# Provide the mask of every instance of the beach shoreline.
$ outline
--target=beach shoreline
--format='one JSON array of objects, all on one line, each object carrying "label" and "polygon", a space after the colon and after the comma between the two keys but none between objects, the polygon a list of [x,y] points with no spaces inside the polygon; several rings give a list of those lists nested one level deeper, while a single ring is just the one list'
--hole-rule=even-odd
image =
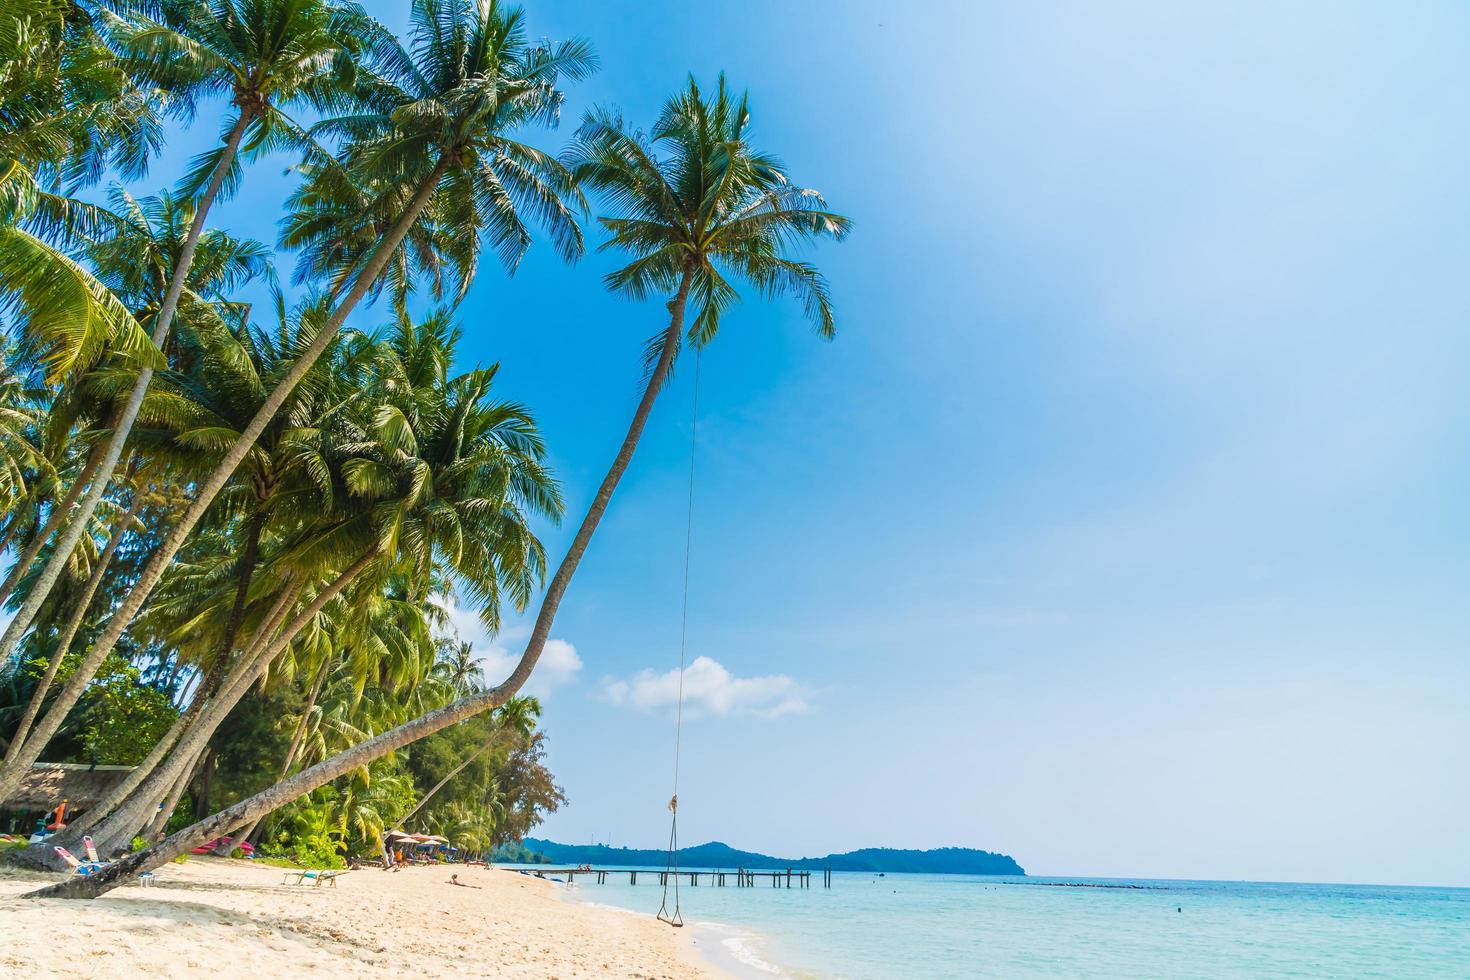
[{"label": "beach shoreline", "polygon": [[[506,870],[444,866],[406,868],[398,872],[362,870],[343,875],[335,886],[284,884],[285,869],[220,858],[198,857],[160,869],[153,887],[127,886],[94,901],[26,900],[18,897],[55,877],[7,869],[0,871],[0,919],[6,926],[0,973],[31,977],[148,976],[281,977],[315,973],[323,976],[512,977],[623,977],[725,980],[740,974],[721,967],[714,943],[698,930],[673,930],[647,917],[579,900],[567,901],[556,884]],[[451,885],[452,873],[470,888]]]},{"label": "beach shoreline", "polygon": [[[741,980],[769,980],[773,977],[789,976],[787,972],[768,958],[764,950],[764,937],[757,932],[728,923],[705,921],[687,921],[682,930],[696,948],[703,961],[711,966],[718,976]],[[600,901],[596,894],[575,885],[558,889],[565,901],[606,911],[611,914],[637,917],[646,921],[652,918],[650,913]]]}]

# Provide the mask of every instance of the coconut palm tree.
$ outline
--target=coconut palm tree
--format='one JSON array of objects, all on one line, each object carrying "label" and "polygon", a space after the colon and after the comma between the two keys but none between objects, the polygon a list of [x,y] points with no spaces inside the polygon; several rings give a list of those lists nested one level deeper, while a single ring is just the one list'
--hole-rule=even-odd
[{"label": "coconut palm tree", "polygon": [[402,820],[405,825],[416,814],[446,785],[489,750],[513,742],[522,742],[529,739],[540,716],[540,704],[536,698],[523,697],[511,699],[496,712],[493,719],[494,727],[489,737],[419,799],[413,809],[403,816]]},{"label": "coconut palm tree", "polygon": [[[354,370],[349,359],[327,358],[297,390],[286,410],[275,418],[231,488],[220,498],[217,519],[227,533],[196,537],[190,561],[174,567],[139,626],[201,667],[201,679],[187,708],[134,771],[90,811],[78,832],[98,821],[139,786],[208,707],[234,664],[235,643],[245,624],[259,565],[269,560],[272,549],[267,533],[271,524],[292,535],[332,506],[333,487],[325,455],[334,421],[357,394],[347,380]],[[245,322],[234,327],[208,316],[183,331],[178,339],[183,369],[165,372],[149,393],[141,413],[153,452],[166,456],[183,473],[208,471],[210,460],[247,423],[279,374],[286,370],[320,325],[324,312],[320,301],[310,299],[288,312],[280,293],[275,293],[276,328],[264,330]],[[255,591],[256,622],[285,585],[274,579]]]},{"label": "coconut palm tree", "polygon": [[[25,339],[25,355],[43,369],[48,383],[71,383],[105,351],[146,358],[149,341],[121,304],[71,253],[74,246],[113,223],[107,211],[68,195],[77,187],[95,182],[109,165],[128,178],[140,176],[161,141],[155,94],[137,86],[102,43],[93,18],[84,7],[62,0],[0,0],[0,312]],[[63,520],[102,461],[100,446],[71,481],[63,481],[55,471],[31,486],[24,502],[27,511],[46,515],[23,543],[0,592],[3,601]]]},{"label": "coconut palm tree", "polygon": [[[447,378],[447,369],[459,332],[441,315],[419,324],[400,321],[375,369],[379,379],[369,385],[374,397],[357,404],[356,437],[341,444],[347,458],[338,464],[347,497],[357,504],[339,520],[315,531],[286,559],[293,564],[317,562],[338,567],[344,553],[358,552],[358,558],[274,640],[239,660],[192,730],[183,734],[170,759],[93,835],[106,844],[131,840],[139,816],[152,812],[167,789],[186,774],[190,757],[199,752],[227,713],[333,596],[372,565],[402,576],[409,586],[401,606],[421,617],[434,584],[448,573],[476,600],[488,629],[497,627],[503,598],[524,609],[544,571],[544,553],[528,525],[534,517],[558,517],[561,507],[560,495],[540,460],[546,450],[528,414],[516,404],[492,400],[493,368]],[[359,643],[376,673],[391,661],[385,648]],[[430,670],[432,653],[421,662],[420,678]],[[419,649],[433,650],[425,632]]]},{"label": "coconut palm tree", "polygon": [[[133,11],[129,18],[108,17],[110,41],[123,53],[118,62],[131,74],[168,91],[178,107],[189,111],[200,97],[228,94],[234,109],[216,149],[201,156],[184,182],[186,193],[199,195],[193,218],[152,325],[152,345],[161,347],[168,335],[209,212],[217,198],[239,187],[239,152],[254,156],[278,147],[299,132],[282,108],[296,102],[330,111],[341,109],[357,78],[351,59],[376,31],[357,6],[320,0],[217,0],[203,5],[191,0],[166,0],[158,5],[158,21]],[[0,651],[9,650],[29,625],[57,580],[107,486],[150,382],[154,363],[143,363],[112,432],[90,487],[78,502],[53,555],[0,640]],[[0,789],[19,777],[10,763],[0,775]],[[0,268],[4,263],[4,240],[0,238]]]},{"label": "coconut palm tree", "polygon": [[459,697],[479,689],[483,680],[483,669],[471,643],[463,640],[442,640],[434,670]]},{"label": "coconut palm tree", "polygon": [[[528,208],[568,259],[582,248],[570,198],[579,199],[566,171],[556,160],[509,137],[518,127],[554,122],[561,103],[558,78],[581,78],[596,64],[585,41],[536,46],[527,41],[522,12],[490,0],[416,0],[413,8],[414,42],[412,52],[383,43],[380,59],[385,80],[368,100],[385,111],[332,120],[318,129],[345,134],[354,141],[345,154],[346,171],[368,173],[377,199],[399,209],[368,255],[331,258],[329,263],[352,282],[325,326],[286,373],[212,473],[199,483],[196,499],[172,529],[32,736],[0,773],[0,799],[15,787],[161,578],[167,566],[286,399],[331,342],[350,312],[375,288],[411,229],[432,209],[466,241],[487,232],[503,260],[518,257],[530,244],[521,212]],[[308,265],[332,252],[317,233],[302,233],[289,242],[303,247]],[[475,268],[473,256],[465,256],[463,293]]]},{"label": "coconut palm tree", "polygon": [[[270,272],[267,247],[252,239],[240,239],[218,230],[207,230],[196,236],[195,262],[180,266],[196,213],[191,203],[168,194],[138,200],[120,188],[113,189],[110,202],[119,222],[106,237],[89,244],[88,256],[100,282],[127,307],[131,316],[146,328],[156,320],[165,303],[174,269],[186,268],[183,312],[206,320],[205,334],[225,333],[216,304],[225,306],[230,291]],[[71,394],[71,402],[82,402],[86,396],[100,397],[104,404],[135,385],[135,370],[123,360],[105,358]],[[19,751],[76,633],[76,628],[65,630],[12,736],[10,752]],[[107,404],[86,408],[72,405],[71,412],[101,418],[118,414]],[[105,562],[92,572],[97,585]],[[42,593],[33,584],[27,593],[31,598]],[[79,510],[73,520],[82,521],[84,512]],[[246,555],[254,554],[247,539]],[[125,530],[130,518],[116,529]],[[110,560],[115,544],[107,552]],[[135,504],[143,499],[134,494]]]},{"label": "coconut palm tree", "polygon": [[610,288],[635,296],[668,295],[669,323],[650,344],[651,361],[643,393],[626,436],[547,589],[525,649],[510,677],[493,689],[464,698],[376,736],[209,817],[124,860],[98,876],[33,894],[96,896],[145,868],[155,867],[207,839],[430,734],[509,701],[530,676],[547,639],[560,601],[635,451],[656,397],[669,375],[686,332],[686,313],[691,297],[696,306],[687,337],[697,345],[709,344],[736,296],[730,277],[741,277],[764,295],[794,295],[822,336],[831,336],[835,326],[825,282],[813,265],[787,257],[790,246],[823,237],[842,238],[850,227],[846,218],[826,210],[820,194],[791,185],[774,158],[753,149],[748,140],[749,114],[745,97],[731,94],[722,77],[712,97],[706,97],[693,80],[666,104],[648,139],[627,130],[616,117],[602,111],[589,116],[567,161],[579,178],[605,195],[614,212],[601,220],[611,237],[608,247],[627,250],[634,261],[606,278]]},{"label": "coconut palm tree", "polygon": [[[46,467],[46,460],[37,443],[36,433],[41,409],[46,400],[46,392],[30,378],[19,353],[10,345],[0,341],[0,510],[12,515],[18,502],[26,496],[31,474]],[[19,530],[19,522],[11,520],[5,531],[7,541],[14,532]],[[0,543],[0,552],[6,546]]]},{"label": "coconut palm tree", "polygon": [[0,292],[25,331],[41,341],[34,353],[43,360],[54,382],[80,364],[84,366],[100,351],[121,343],[137,347],[141,338],[122,308],[65,250],[80,234],[93,233],[108,222],[106,212],[59,191],[94,182],[109,164],[128,178],[140,176],[161,141],[156,98],[133,82],[104,47],[93,20],[83,8],[66,0],[0,0]]}]

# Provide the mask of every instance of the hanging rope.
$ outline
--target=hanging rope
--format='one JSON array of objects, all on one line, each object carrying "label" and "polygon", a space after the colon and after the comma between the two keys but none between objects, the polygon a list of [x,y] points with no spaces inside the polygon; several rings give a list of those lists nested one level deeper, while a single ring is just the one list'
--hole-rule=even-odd
[{"label": "hanging rope", "polygon": [[[673,794],[668,805],[671,815],[671,829],[663,888],[663,896],[657,918],[675,927],[683,927],[679,901],[677,816],[679,769],[682,729],[683,685],[685,672],[690,565],[695,477],[695,456],[697,429],[701,352],[696,347],[696,363],[693,389],[688,490],[679,654],[678,692],[676,710],[676,736],[673,769]],[[670,883],[672,883],[673,907],[669,909]]]}]

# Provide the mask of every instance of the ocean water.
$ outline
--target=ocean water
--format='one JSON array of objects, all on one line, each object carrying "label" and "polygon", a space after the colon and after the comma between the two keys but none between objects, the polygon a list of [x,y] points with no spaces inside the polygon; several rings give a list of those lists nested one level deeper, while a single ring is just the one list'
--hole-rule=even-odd
[{"label": "ocean water", "polygon": [[[1032,878],[834,873],[832,889],[823,889],[817,874],[810,889],[679,887],[683,918],[722,965],[743,975],[809,978],[1052,977],[1231,977],[1470,978],[1470,889],[1234,882]],[[662,898],[656,875],[640,875],[638,886],[628,886],[626,874],[610,874],[607,885],[586,879],[567,890],[576,899],[654,915]]]}]

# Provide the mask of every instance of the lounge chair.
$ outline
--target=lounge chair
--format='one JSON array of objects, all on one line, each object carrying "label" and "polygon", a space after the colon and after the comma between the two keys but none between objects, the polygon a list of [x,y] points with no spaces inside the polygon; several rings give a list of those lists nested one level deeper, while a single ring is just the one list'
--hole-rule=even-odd
[{"label": "lounge chair", "polygon": [[[290,871],[286,872],[283,878],[283,884],[293,883],[298,885],[310,880],[319,888],[324,882],[336,887],[336,879],[348,873],[351,869],[344,870],[310,870]],[[290,881],[294,875],[295,882]]]},{"label": "lounge chair", "polygon": [[83,862],[70,853],[67,849],[56,845],[53,850],[70,868],[73,876],[85,876],[93,873],[107,866],[111,862],[95,861],[97,860]]}]

